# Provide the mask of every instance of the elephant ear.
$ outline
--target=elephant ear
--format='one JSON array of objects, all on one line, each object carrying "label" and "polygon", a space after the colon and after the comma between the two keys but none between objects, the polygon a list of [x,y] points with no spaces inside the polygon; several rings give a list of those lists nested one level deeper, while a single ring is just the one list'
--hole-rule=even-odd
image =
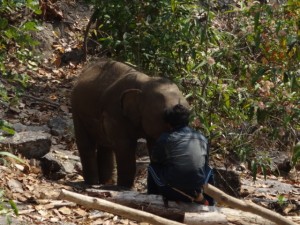
[{"label": "elephant ear", "polygon": [[142,91],[139,89],[131,89],[124,91],[121,96],[121,105],[123,113],[124,116],[128,118],[136,125],[141,121],[141,116],[140,107],[141,97]]}]

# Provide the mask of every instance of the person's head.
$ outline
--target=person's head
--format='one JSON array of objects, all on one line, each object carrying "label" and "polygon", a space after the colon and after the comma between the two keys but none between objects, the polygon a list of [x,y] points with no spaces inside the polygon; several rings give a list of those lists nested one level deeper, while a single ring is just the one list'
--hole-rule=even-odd
[{"label": "person's head", "polygon": [[173,128],[187,126],[189,122],[190,112],[190,110],[184,106],[180,104],[178,104],[173,107],[165,110],[163,118],[166,123],[167,123]]}]

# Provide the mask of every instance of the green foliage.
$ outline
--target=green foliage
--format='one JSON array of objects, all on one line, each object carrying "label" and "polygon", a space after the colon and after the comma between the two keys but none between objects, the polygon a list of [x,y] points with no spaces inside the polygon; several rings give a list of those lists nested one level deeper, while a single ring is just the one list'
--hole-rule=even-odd
[{"label": "green foliage", "polygon": [[5,161],[4,157],[8,157],[13,159],[19,162],[24,164],[25,162],[21,159],[13,154],[9,152],[4,151],[0,151],[0,160],[4,162],[5,163],[6,163],[6,159]]},{"label": "green foliage", "polygon": [[[110,50],[114,56],[120,60],[132,62],[147,71],[155,71],[161,75],[168,76],[179,75],[178,69],[183,68],[183,65],[188,62],[189,58],[195,54],[196,48],[194,39],[188,39],[192,35],[201,39],[199,30],[194,28],[199,24],[197,17],[198,13],[193,1],[184,1],[181,5],[174,0],[170,6],[170,1],[128,1],[112,0],[109,5],[104,2],[97,2],[98,21],[100,21],[99,28],[99,41],[105,48]],[[189,13],[194,11],[192,15]]]},{"label": "green foliage", "polygon": [[[18,216],[18,210],[17,206],[13,200],[7,200],[4,195],[4,190],[0,189],[0,216],[4,215],[6,216],[7,224],[11,224],[11,221],[10,217],[11,213],[13,213]],[[2,135],[1,131],[3,131],[5,135],[14,135],[15,133],[14,129],[13,129],[9,123],[3,120],[0,120],[0,135],[0,139],[3,138],[3,133]],[[4,164],[8,163],[7,162],[6,158],[8,157],[17,161],[23,164],[25,164],[24,160],[9,152],[4,151],[0,151],[0,162]]]},{"label": "green foliage", "polygon": [[29,66],[28,61],[34,58],[32,53],[29,49],[39,43],[31,38],[31,33],[37,30],[37,22],[28,20],[32,14],[40,14],[39,1],[35,0],[4,0],[0,2],[0,104],[5,106],[5,103],[13,105],[18,102],[18,96],[23,87],[26,87],[28,78],[27,74],[19,74],[15,69],[9,70],[6,66],[10,59],[14,60],[13,64],[25,63]]},{"label": "green foliage", "polygon": [[0,71],[5,71],[4,64],[5,60],[9,54],[13,53],[9,52],[12,48],[12,46],[16,46],[15,51],[22,51],[27,47],[32,46],[38,43],[32,39],[30,35],[30,31],[37,31],[36,25],[37,26],[36,22],[32,21],[22,20],[24,16],[26,9],[30,13],[36,13],[38,14],[42,12],[39,8],[39,2],[36,0],[29,0],[17,1],[9,0],[5,0],[0,2],[0,60]]},{"label": "green foliage", "polygon": [[[11,213],[14,213],[16,215],[18,215],[18,210],[17,206],[13,200],[7,200],[4,195],[4,190],[0,189],[0,216],[4,215],[6,216],[7,224],[11,224],[11,218],[10,220]],[[19,162],[24,164],[25,162],[20,158],[9,152],[4,151],[0,151],[0,162],[4,164],[6,164],[7,163],[6,158],[7,157],[11,158]],[[2,130],[3,131],[7,134],[13,135],[14,133],[14,131],[6,121],[0,120],[0,131]],[[0,134],[0,138],[2,137],[1,132]]]},{"label": "green foliage", "polygon": [[271,170],[271,158],[266,154],[259,154],[261,155],[257,155],[251,162],[251,167],[253,179],[255,182],[257,174],[259,170],[261,171],[264,176],[264,180],[265,178],[266,180],[267,172]]},{"label": "green foliage", "polygon": [[294,166],[296,165],[299,160],[300,162],[300,142],[298,142],[295,146],[293,150],[292,161],[292,165]]},{"label": "green foliage", "polygon": [[282,208],[283,204],[284,206],[287,200],[283,195],[279,195],[278,197],[278,201],[277,199],[279,206],[281,206]]},{"label": "green foliage", "polygon": [[14,201],[10,200],[7,201],[4,195],[4,190],[0,189],[0,214],[1,216],[4,215],[6,216],[6,222],[7,224],[11,224],[12,223],[10,218],[11,214],[11,213],[15,213],[13,214],[18,215],[18,209]]},{"label": "green foliage", "polygon": [[[13,213],[18,216],[18,210],[17,206],[13,200],[7,200],[4,195],[4,190],[0,189],[0,216],[4,215],[6,216],[7,224],[11,224],[11,220],[10,217],[11,213]],[[7,121],[0,119],[0,139],[4,137],[3,136],[2,131],[6,135],[14,135],[15,133],[14,129],[11,126]],[[4,164],[8,163],[7,162],[6,158],[8,157],[17,161],[23,164],[25,164],[25,162],[20,158],[13,154],[9,152],[4,151],[0,151],[0,162]]]},{"label": "green foliage", "polygon": [[[14,135],[15,131],[14,130],[8,122],[4,120],[0,119],[0,131],[2,131],[9,135]],[[1,137],[1,132],[0,134],[0,139]]]}]

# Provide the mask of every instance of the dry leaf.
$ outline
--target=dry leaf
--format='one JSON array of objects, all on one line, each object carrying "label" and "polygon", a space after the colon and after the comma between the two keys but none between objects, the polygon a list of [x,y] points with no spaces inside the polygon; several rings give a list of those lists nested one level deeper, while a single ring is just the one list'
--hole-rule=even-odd
[{"label": "dry leaf", "polygon": [[87,212],[84,210],[80,208],[76,208],[78,209],[74,209],[73,212],[81,216],[82,216],[82,217],[87,215]]},{"label": "dry leaf", "polygon": [[69,109],[67,105],[61,105],[60,108],[63,112],[69,113]]},{"label": "dry leaf", "polygon": [[70,215],[72,212],[70,208],[66,207],[62,207],[58,209],[59,212],[65,215]]},{"label": "dry leaf", "polygon": [[288,204],[283,211],[285,215],[288,215],[288,213],[296,208],[298,208],[293,204]]},{"label": "dry leaf", "polygon": [[46,210],[37,210],[39,214],[43,217],[46,217],[48,215],[48,211]]},{"label": "dry leaf", "polygon": [[22,184],[18,181],[14,179],[10,179],[8,182],[8,186],[12,192],[16,192],[23,193],[23,189]]},{"label": "dry leaf", "polygon": [[97,219],[97,220],[92,222],[91,225],[100,225],[105,224],[103,220],[104,219]]},{"label": "dry leaf", "polygon": [[50,95],[48,98],[53,101],[57,100],[57,96],[55,95]]},{"label": "dry leaf", "polygon": [[50,217],[50,222],[55,223],[59,222],[59,219],[55,217],[51,218]]}]

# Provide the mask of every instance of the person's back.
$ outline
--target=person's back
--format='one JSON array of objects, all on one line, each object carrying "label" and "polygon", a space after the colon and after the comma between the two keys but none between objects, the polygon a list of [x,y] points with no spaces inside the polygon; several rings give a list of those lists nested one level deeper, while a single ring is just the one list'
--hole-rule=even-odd
[{"label": "person's back", "polygon": [[172,186],[175,186],[179,188],[194,188],[198,187],[203,183],[205,178],[202,176],[206,172],[202,170],[205,166],[207,154],[207,141],[205,137],[199,133],[186,126],[176,130],[169,134],[169,136],[165,146],[166,156],[166,160],[163,167],[162,172],[162,177],[166,182]]},{"label": "person's back", "polygon": [[[199,202],[203,200],[202,190],[201,187],[210,177],[211,170],[208,165],[208,146],[207,139],[200,133],[188,127],[189,115],[189,110],[179,104],[172,108],[173,109],[166,110],[164,118],[165,122],[170,125],[170,131],[162,134],[154,146],[151,150],[151,163],[148,169],[148,194],[162,194],[166,199],[173,200]],[[213,204],[213,200],[208,203]]]}]

